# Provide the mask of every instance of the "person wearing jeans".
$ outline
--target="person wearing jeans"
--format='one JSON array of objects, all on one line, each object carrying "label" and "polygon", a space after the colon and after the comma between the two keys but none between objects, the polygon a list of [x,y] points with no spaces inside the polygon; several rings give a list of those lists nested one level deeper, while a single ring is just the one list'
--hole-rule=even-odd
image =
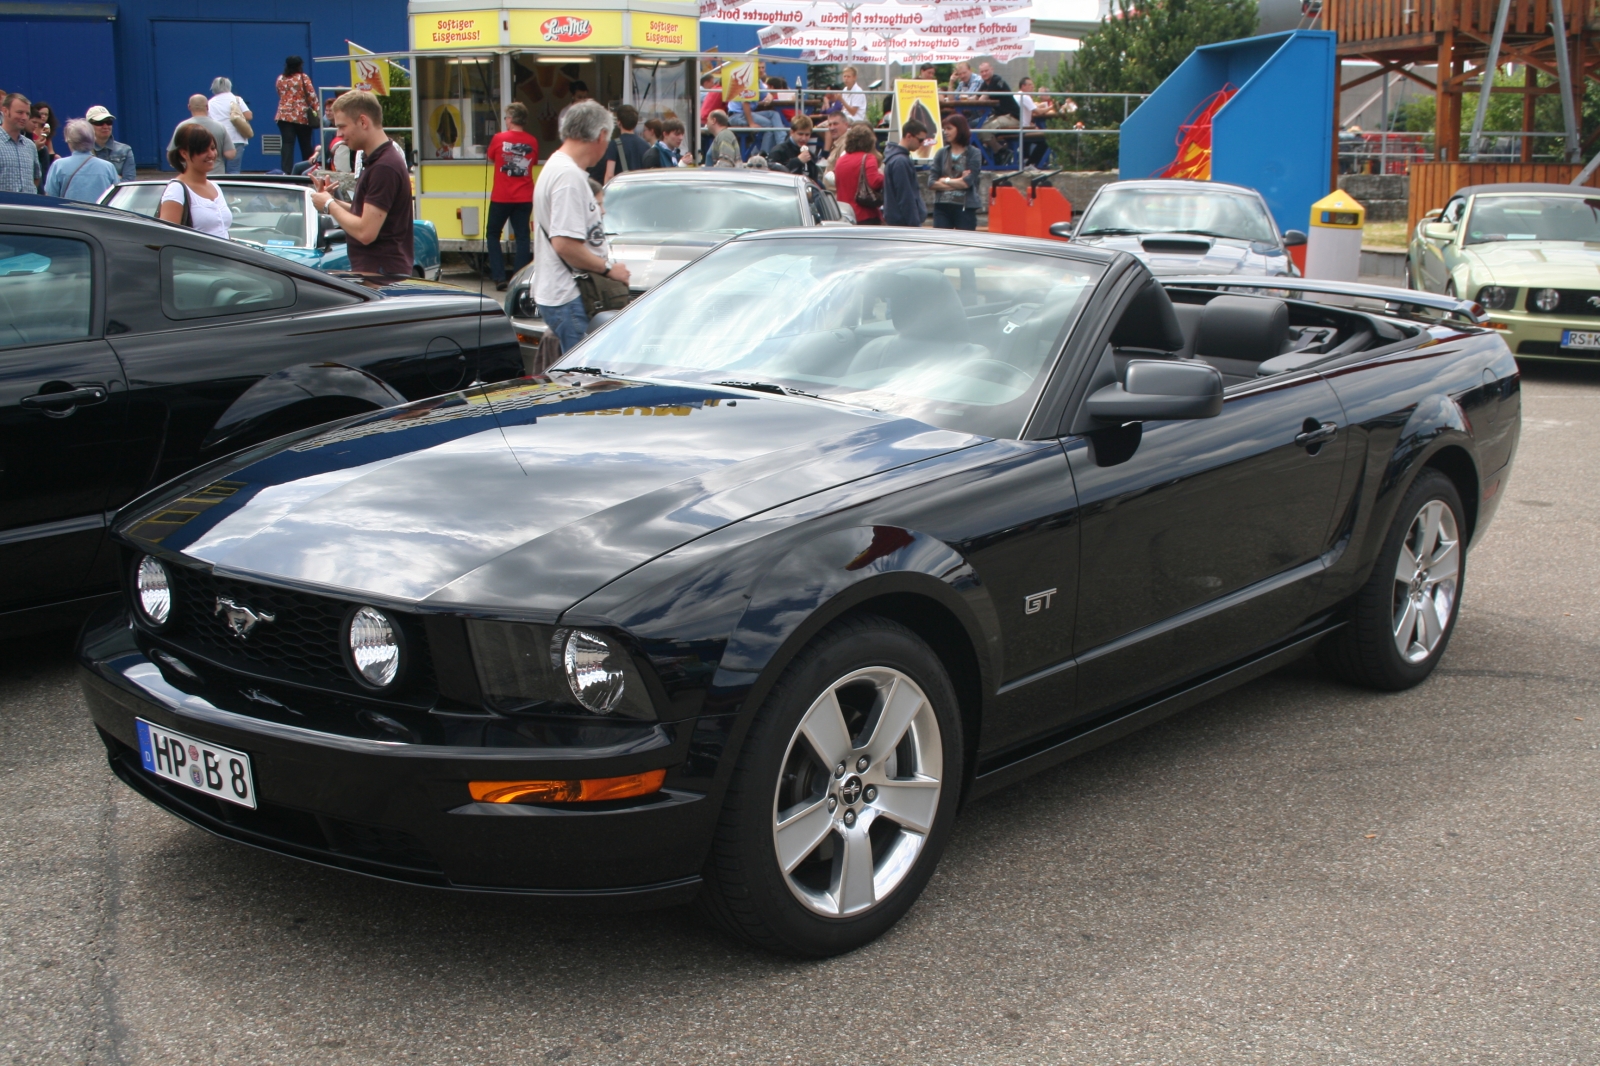
[{"label": "person wearing jeans", "polygon": [[505,226],[509,223],[515,239],[515,256],[513,272],[520,270],[531,260],[529,223],[533,194],[532,167],[537,164],[539,149],[537,139],[525,131],[528,115],[526,105],[513,101],[504,111],[505,130],[492,138],[485,153],[495,169],[485,237],[490,272],[498,290],[503,291],[508,287],[501,239]]}]

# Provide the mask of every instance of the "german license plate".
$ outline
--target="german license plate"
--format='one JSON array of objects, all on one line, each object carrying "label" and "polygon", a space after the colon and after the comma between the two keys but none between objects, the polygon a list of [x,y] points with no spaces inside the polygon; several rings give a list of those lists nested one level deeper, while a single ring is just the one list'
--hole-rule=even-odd
[{"label": "german license plate", "polygon": [[1578,349],[1600,349],[1600,331],[1589,331],[1563,330],[1560,347]]},{"label": "german license plate", "polygon": [[140,719],[135,719],[142,765],[147,772],[225,801],[253,809],[257,806],[249,757],[242,753],[180,734]]}]

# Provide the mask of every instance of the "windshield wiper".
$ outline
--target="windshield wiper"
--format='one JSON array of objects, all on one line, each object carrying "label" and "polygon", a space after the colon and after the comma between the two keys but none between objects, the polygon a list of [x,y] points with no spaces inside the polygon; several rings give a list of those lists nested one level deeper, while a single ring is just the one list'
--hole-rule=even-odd
[{"label": "windshield wiper", "polygon": [[811,393],[770,382],[739,380],[724,380],[713,383],[719,386],[744,389],[781,395],[797,395],[821,399],[821,397]]},{"label": "windshield wiper", "polygon": [[1130,228],[1099,228],[1084,231],[1076,236],[1115,235],[1136,235],[1146,232],[1145,230]]}]

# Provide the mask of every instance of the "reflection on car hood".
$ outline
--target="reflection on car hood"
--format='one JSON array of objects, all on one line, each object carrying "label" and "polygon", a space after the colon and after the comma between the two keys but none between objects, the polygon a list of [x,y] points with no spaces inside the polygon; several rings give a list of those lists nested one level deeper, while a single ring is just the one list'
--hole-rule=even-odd
[{"label": "reflection on car hood", "polygon": [[264,576],[388,601],[462,605],[550,618],[607,582],[678,545],[768,508],[844,483],[981,442],[984,438],[936,429],[921,422],[824,402],[691,385],[558,374],[549,382],[531,379],[444,396],[336,424],[226,467],[119,518],[117,530],[137,544],[181,552],[235,574]]},{"label": "reflection on car hood", "polygon": [[[717,245],[733,237],[732,233],[692,231],[649,231],[611,235],[610,240],[613,256],[627,266],[630,274],[629,287],[637,292],[653,287],[704,255]],[[512,279],[511,288],[515,289],[532,278],[532,267],[530,263]]]},{"label": "reflection on car hood", "polygon": [[1470,245],[1464,251],[1464,257],[1488,275],[1480,280],[1505,285],[1529,287],[1543,286],[1588,289],[1600,289],[1600,245],[1574,242],[1511,242],[1507,241]]},{"label": "reflection on car hood", "polygon": [[1289,274],[1289,258],[1281,253],[1267,254],[1259,250],[1268,246],[1230,238],[1213,238],[1190,234],[1147,233],[1138,235],[1115,235],[1087,237],[1072,241],[1080,244],[1129,252],[1143,261],[1154,275],[1236,274],[1266,276]]}]

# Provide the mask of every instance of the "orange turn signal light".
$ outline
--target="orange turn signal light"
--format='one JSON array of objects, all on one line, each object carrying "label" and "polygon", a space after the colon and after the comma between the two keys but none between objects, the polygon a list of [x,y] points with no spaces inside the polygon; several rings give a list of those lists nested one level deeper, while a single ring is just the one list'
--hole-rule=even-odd
[{"label": "orange turn signal light", "polygon": [[494,803],[568,803],[623,799],[648,795],[661,790],[666,772],[664,768],[639,774],[599,779],[503,781],[469,781],[469,791],[474,801]]}]

